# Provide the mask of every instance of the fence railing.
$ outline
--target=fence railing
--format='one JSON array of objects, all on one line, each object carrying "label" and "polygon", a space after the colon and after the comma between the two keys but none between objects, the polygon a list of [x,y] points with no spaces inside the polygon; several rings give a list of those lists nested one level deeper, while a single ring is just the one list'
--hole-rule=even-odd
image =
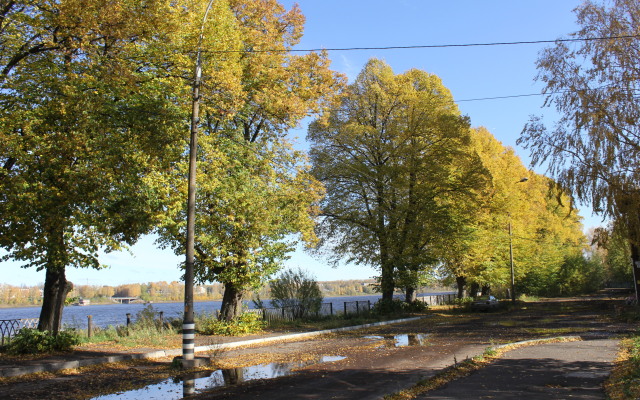
[{"label": "fence railing", "polygon": [[456,294],[450,293],[442,294],[426,296],[421,296],[417,297],[417,299],[426,303],[430,306],[439,305],[445,305],[454,304],[456,298]]},{"label": "fence railing", "polygon": [[[356,301],[351,301],[343,302],[342,305],[331,303],[322,303],[320,309],[316,311],[304,310],[297,306],[280,308],[265,308],[248,310],[251,312],[262,315],[263,319],[270,322],[275,321],[290,321],[307,316],[362,315],[370,311],[373,305],[370,300],[360,300]],[[419,296],[417,299],[426,303],[431,306],[436,305],[446,305],[455,303],[456,294],[437,294],[439,295]]]},{"label": "fence railing", "polygon": [[358,301],[344,302],[343,313],[345,315],[360,315],[370,311],[371,309],[371,303],[370,299],[365,301]]},{"label": "fence railing", "polygon": [[4,345],[10,341],[11,337],[18,333],[19,330],[23,328],[36,328],[38,324],[38,318],[30,318],[28,319],[20,319],[4,320],[0,320],[0,345],[4,346]]}]

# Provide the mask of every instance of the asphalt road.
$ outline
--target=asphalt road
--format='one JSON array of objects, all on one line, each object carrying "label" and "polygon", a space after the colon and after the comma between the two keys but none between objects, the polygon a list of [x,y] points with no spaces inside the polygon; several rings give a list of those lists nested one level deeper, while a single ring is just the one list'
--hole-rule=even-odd
[{"label": "asphalt road", "polygon": [[570,399],[593,400],[606,398],[603,385],[611,370],[618,346],[618,340],[610,339],[601,339],[572,342],[551,343],[519,348],[505,353],[499,360],[469,376],[455,381],[442,388],[416,398],[421,399],[440,400],[461,399],[504,399],[531,400]]}]

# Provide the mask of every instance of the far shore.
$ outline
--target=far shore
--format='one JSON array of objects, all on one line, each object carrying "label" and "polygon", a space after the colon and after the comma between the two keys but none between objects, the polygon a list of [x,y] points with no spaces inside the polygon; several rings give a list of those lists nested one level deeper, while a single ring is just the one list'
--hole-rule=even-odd
[{"label": "far shore", "polygon": [[[0,309],[13,308],[39,308],[43,304],[4,304],[0,303]],[[159,304],[178,303],[182,303],[183,300],[170,301],[162,300],[155,300],[148,302],[141,300],[130,304]],[[455,290],[444,288],[425,288],[425,291],[432,293],[451,293]],[[377,294],[365,293],[361,293],[352,295],[329,296],[325,295],[324,298],[343,297],[359,297],[372,296]],[[109,305],[118,304],[117,302],[107,301],[94,302],[93,299],[90,304],[91,306],[96,305]],[[199,302],[222,301],[222,298],[216,298],[214,299],[196,299],[193,301],[197,303]],[[65,307],[87,307],[74,304],[70,304]],[[404,294],[399,292],[394,295],[399,296]],[[262,300],[271,300],[266,298]],[[247,301],[252,301],[249,298]]]}]

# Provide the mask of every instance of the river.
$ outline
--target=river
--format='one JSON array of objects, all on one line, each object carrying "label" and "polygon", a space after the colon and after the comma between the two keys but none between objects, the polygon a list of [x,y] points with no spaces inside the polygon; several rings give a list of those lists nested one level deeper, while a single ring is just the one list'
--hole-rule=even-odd
[{"label": "river", "polygon": [[[133,303],[131,304],[100,304],[84,306],[66,306],[63,313],[63,325],[80,329],[85,329],[87,325],[87,316],[92,315],[93,326],[102,327],[113,326],[126,324],[126,314],[130,313],[133,320],[137,314],[147,306],[141,303]],[[39,318],[40,306],[34,307],[0,308],[0,320],[35,318]],[[364,296],[328,297],[323,299],[323,303],[332,303],[334,310],[341,310],[344,302],[363,301],[369,301],[373,304],[380,299],[380,295],[367,295]],[[181,302],[174,303],[152,303],[153,311],[163,311],[165,319],[181,318],[185,305]],[[196,313],[212,313],[220,309],[221,301],[194,302],[194,309]],[[432,293],[423,293],[418,296],[425,296],[449,293],[453,292],[436,292]],[[244,303],[250,308],[254,308],[253,303],[249,301]],[[265,300],[265,306],[269,307],[269,301]]]}]

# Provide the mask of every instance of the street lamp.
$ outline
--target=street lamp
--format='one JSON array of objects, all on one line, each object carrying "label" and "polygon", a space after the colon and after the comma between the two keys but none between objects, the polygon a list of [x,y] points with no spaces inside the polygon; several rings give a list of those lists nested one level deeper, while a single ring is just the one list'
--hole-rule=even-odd
[{"label": "street lamp", "polygon": [[[512,235],[511,216],[509,212],[509,222],[508,226],[509,240],[510,264],[511,284],[511,301],[515,303],[516,299],[515,292],[515,286],[514,265],[513,256]],[[528,178],[524,177],[515,183],[522,183],[528,181]]]}]

